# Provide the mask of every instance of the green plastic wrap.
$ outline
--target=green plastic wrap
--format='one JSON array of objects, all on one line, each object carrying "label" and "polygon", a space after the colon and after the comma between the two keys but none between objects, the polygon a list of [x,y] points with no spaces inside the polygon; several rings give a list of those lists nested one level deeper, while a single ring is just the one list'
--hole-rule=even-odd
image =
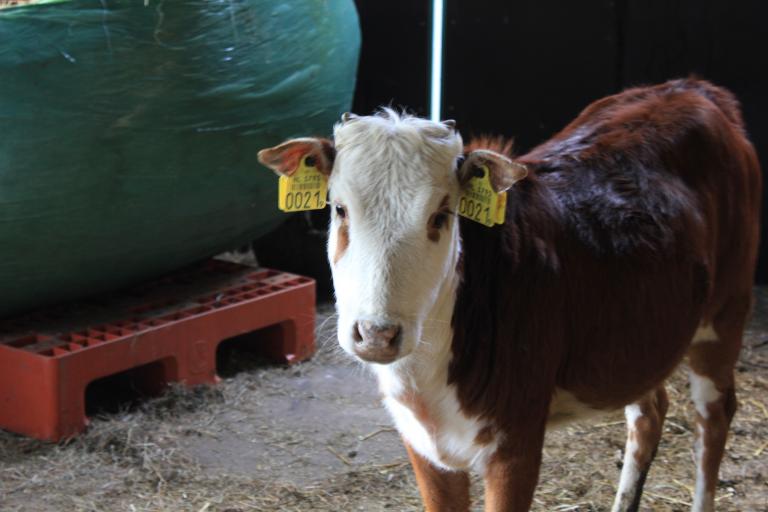
[{"label": "green plastic wrap", "polygon": [[256,162],[257,150],[294,136],[327,133],[340,114],[351,106],[361,36],[353,0],[72,0],[0,9],[0,316],[61,300],[79,297],[151,277],[254,239],[268,231],[285,217],[276,209],[276,179]]}]

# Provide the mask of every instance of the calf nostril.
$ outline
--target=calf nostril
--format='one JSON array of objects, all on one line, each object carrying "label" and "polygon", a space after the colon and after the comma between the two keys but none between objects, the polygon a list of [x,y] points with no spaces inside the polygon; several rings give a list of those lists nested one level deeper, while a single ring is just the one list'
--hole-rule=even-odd
[{"label": "calf nostril", "polygon": [[391,326],[387,328],[382,331],[382,335],[387,339],[389,343],[396,343],[399,339],[401,331],[401,326]]},{"label": "calf nostril", "polygon": [[360,330],[360,326],[358,322],[355,322],[353,326],[352,333],[353,340],[358,343],[363,341],[363,336],[361,331]]}]

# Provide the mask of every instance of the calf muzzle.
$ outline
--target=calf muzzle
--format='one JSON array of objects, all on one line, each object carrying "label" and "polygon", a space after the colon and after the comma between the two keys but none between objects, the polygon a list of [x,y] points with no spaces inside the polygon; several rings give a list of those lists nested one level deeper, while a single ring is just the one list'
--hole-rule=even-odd
[{"label": "calf muzzle", "polygon": [[356,322],[353,328],[354,350],[355,354],[363,360],[369,362],[384,364],[390,363],[396,360],[400,351],[401,331],[401,326],[390,324],[378,324],[368,321],[362,321]]}]

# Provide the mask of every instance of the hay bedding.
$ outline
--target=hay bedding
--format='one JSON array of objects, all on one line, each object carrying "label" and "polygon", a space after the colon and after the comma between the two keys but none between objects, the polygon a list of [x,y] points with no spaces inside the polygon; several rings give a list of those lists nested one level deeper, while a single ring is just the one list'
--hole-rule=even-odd
[{"label": "hay bedding", "polygon": [[[189,390],[176,386],[163,396],[144,402],[137,409],[95,419],[86,434],[67,443],[52,446],[0,431],[0,511],[22,510],[243,512],[248,511],[348,511],[421,510],[414,480],[395,435],[384,426],[368,435],[392,443],[392,458],[359,464],[353,453],[322,445],[300,431],[260,429],[270,446],[299,446],[343,461],[343,470],[326,475],[318,468],[318,479],[304,486],[285,482],[269,469],[288,462],[284,460],[267,460],[265,466],[251,474],[226,474],[202,465],[185,451],[185,445],[196,436],[226,437],[232,432],[222,420],[228,412],[241,411],[249,421],[269,423],[269,418],[259,417],[259,407],[266,396],[284,395],[286,400],[309,400],[318,398],[278,385],[278,377],[298,378],[320,368],[351,364],[336,351],[330,321],[320,330],[324,343],[315,359],[294,369],[265,366],[231,377],[218,386]],[[761,289],[756,315],[745,337],[745,345],[737,375],[741,407],[734,422],[717,495],[719,511],[768,511],[768,292]],[[592,423],[574,426],[549,434],[534,511],[609,511],[617,479],[624,441],[624,429],[621,412]],[[669,382],[671,406],[658,456],[647,483],[642,510],[681,511],[689,509],[694,474],[692,460],[691,411],[687,398],[687,381],[683,372],[677,372]],[[326,418],[323,427],[344,430],[344,418]],[[474,478],[474,496],[480,495],[481,484]]]}]

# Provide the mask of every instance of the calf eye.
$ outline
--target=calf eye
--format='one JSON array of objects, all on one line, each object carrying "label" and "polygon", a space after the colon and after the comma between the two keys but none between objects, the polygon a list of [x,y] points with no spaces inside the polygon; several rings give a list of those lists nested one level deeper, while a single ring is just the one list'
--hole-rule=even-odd
[{"label": "calf eye", "polygon": [[346,214],[346,209],[342,206],[337,204],[335,207],[336,214],[342,219],[346,218],[347,212]]},{"label": "calf eye", "polygon": [[442,228],[448,220],[448,214],[446,213],[440,212],[433,215],[431,220],[430,227],[438,230]]}]

